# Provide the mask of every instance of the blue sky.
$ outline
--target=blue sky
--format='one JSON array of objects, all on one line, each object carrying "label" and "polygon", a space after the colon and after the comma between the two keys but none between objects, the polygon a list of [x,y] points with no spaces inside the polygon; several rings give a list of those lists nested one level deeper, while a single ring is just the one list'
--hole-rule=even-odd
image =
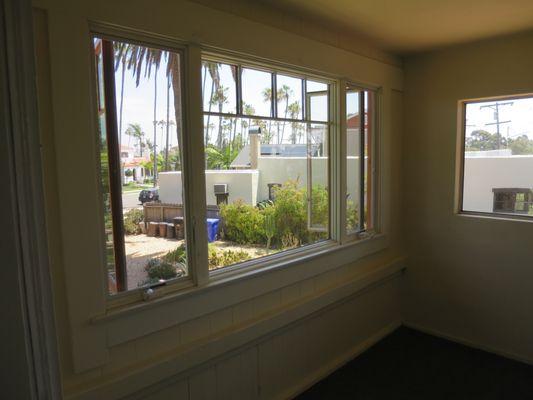
[{"label": "blue sky", "polygon": [[[525,98],[523,99],[510,100],[514,104],[499,107],[500,111],[499,113],[500,121],[511,121],[511,123],[500,124],[500,132],[503,137],[517,137],[525,134],[531,139],[533,139],[532,131],[533,123],[533,98]],[[490,102],[468,103],[466,109],[466,132],[467,136],[476,130],[485,130],[494,134],[497,130],[496,125],[486,125],[495,122],[495,115],[494,110],[488,107],[480,108],[486,105],[493,105],[497,103],[492,101]],[[498,103],[507,103],[509,100],[502,100]]]},{"label": "blue sky", "polygon": [[[135,145],[135,140],[124,133],[129,124],[136,123],[140,124],[148,139],[153,142],[154,138],[154,117],[153,110],[154,106],[155,88],[157,86],[156,120],[166,120],[167,106],[167,89],[166,62],[164,59],[155,78],[155,71],[153,67],[150,76],[142,75],[138,87],[130,69],[125,71],[122,122],[122,144],[131,146]],[[263,98],[263,92],[265,88],[270,87],[270,74],[252,69],[243,69],[243,101],[252,105],[258,115],[270,115],[270,106]],[[223,107],[223,112],[235,112],[236,102],[236,93],[231,68],[227,65],[222,65],[220,69],[221,84],[228,89],[227,95],[228,101]],[[282,85],[288,85],[291,93],[288,103],[297,102],[301,103],[301,80],[278,74],[278,89]],[[326,120],[327,110],[325,97],[318,97],[313,99],[313,118]],[[117,113],[120,109],[120,94],[122,83],[122,72],[120,67],[115,74],[117,101]],[[156,127],[156,141],[159,150],[163,149],[159,145],[164,144],[166,135],[165,128]],[[308,81],[308,91],[324,90],[326,86],[320,83]],[[173,109],[173,92],[172,87],[169,92],[170,116],[171,121],[175,120]],[[212,82],[208,73],[203,83],[207,94],[210,95]],[[176,133],[172,126],[169,138],[170,146],[177,145]],[[279,101],[278,106],[278,112],[280,116],[284,116],[285,108],[285,101]],[[204,98],[204,108],[209,109],[209,98]],[[218,105],[211,106],[212,111],[218,111]],[[216,126],[211,130],[217,130]],[[286,129],[290,129],[289,124]]]}]

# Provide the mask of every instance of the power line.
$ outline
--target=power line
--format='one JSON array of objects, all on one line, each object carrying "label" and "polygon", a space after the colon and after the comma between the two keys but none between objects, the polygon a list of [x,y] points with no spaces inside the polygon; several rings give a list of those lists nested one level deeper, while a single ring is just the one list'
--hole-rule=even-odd
[{"label": "power line", "polygon": [[485,126],[492,125],[496,125],[497,133],[496,131],[498,149],[500,149],[501,143],[500,125],[512,122],[511,120],[504,121],[500,121],[500,106],[511,106],[515,103],[512,101],[508,101],[510,102],[497,103],[489,105],[480,106],[480,110],[484,108],[489,108],[494,110],[494,116],[495,122],[485,124]]}]

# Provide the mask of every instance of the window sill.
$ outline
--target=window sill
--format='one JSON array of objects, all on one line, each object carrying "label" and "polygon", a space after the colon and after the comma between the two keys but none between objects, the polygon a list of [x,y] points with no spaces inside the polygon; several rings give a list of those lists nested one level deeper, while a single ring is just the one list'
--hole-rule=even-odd
[{"label": "window sill", "polygon": [[227,274],[221,273],[204,286],[187,288],[150,301],[137,303],[109,311],[104,315],[97,316],[91,319],[91,324],[96,328],[100,327],[106,330],[107,345],[114,346],[202,316],[239,303],[332,270],[382,250],[388,246],[387,235],[379,234],[362,240],[341,245],[331,241],[313,247],[289,262],[282,259],[276,259],[271,264]]},{"label": "window sill", "polygon": [[520,214],[515,214],[493,213],[486,212],[464,211],[460,211],[455,214],[462,218],[475,218],[487,220],[493,220],[511,222],[533,223],[533,216],[529,216]]}]

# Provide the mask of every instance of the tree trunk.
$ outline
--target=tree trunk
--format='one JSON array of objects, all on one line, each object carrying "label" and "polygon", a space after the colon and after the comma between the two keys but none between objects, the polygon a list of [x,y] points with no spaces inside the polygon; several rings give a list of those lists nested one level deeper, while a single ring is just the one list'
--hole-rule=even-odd
[{"label": "tree trunk", "polygon": [[167,100],[166,121],[166,135],[165,156],[165,171],[168,171],[169,169],[168,157],[169,153],[169,132],[170,126],[169,113],[170,103],[169,105],[170,87],[170,76],[167,76]]},{"label": "tree trunk", "polygon": [[172,81],[172,85],[174,97],[174,106],[176,127],[176,131],[178,143],[178,147],[181,161],[182,157],[182,140],[181,136],[182,132],[182,126],[181,111],[182,103],[181,90],[180,67],[180,61],[177,54],[171,54],[169,61],[171,63],[170,72]]},{"label": "tree trunk", "polygon": [[121,147],[122,130],[123,110],[123,105],[124,89],[125,67],[125,60],[123,57],[122,62],[121,88],[120,99],[119,120],[119,130],[118,134],[119,150]]},{"label": "tree trunk", "polygon": [[156,66],[154,77],[154,112],[153,116],[154,132],[153,154],[154,156],[154,165],[153,184],[154,188],[156,186],[157,174],[157,147],[156,145],[157,129],[157,77],[158,67]]},{"label": "tree trunk", "polygon": [[[208,115],[207,118],[206,130],[205,143],[206,148],[209,143],[210,135],[209,137],[210,123],[210,119],[211,115]],[[211,101],[214,91],[215,85],[213,80],[212,82],[210,98],[209,99],[209,112],[211,112]]]}]

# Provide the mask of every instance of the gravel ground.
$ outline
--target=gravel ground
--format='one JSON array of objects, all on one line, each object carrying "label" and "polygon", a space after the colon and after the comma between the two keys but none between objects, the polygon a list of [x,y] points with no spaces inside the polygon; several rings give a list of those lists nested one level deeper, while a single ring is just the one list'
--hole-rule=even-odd
[{"label": "gravel ground", "polygon": [[150,237],[141,233],[140,235],[125,235],[125,245],[127,265],[128,285],[129,290],[137,288],[139,283],[147,279],[147,274],[144,268],[150,258],[159,257],[163,256],[168,252],[175,249],[183,243],[183,240],[170,239],[158,237]]},{"label": "gravel ground", "polygon": [[[151,237],[144,234],[138,235],[125,235],[125,245],[127,265],[128,285],[129,290],[137,288],[139,283],[147,280],[147,274],[144,269],[149,259],[163,256],[168,252],[175,249],[183,243],[183,240],[170,239],[158,237]],[[252,259],[260,257],[277,252],[279,250],[270,250],[270,253],[263,247],[256,247],[248,245],[239,245],[231,242],[221,241],[216,241],[211,244],[221,250],[243,251],[249,254]]]}]

